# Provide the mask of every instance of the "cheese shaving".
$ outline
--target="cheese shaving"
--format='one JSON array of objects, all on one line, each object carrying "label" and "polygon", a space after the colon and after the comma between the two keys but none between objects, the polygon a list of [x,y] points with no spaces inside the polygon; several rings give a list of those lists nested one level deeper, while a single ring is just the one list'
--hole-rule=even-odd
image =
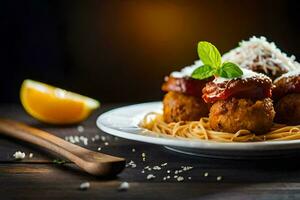
[{"label": "cheese shaving", "polygon": [[231,78],[215,77],[216,78],[212,81],[218,84],[218,83],[227,82],[225,81],[235,80],[239,79],[244,80],[255,78],[259,80],[260,79],[270,79],[270,83],[271,81],[271,79],[267,76],[261,73],[257,73],[247,69],[243,68],[240,69],[243,71],[243,75],[241,77]]},{"label": "cheese shaving", "polygon": [[[295,69],[300,68],[300,64],[296,61],[293,55],[289,57],[283,52],[272,42],[268,42],[265,37],[258,37],[252,36],[248,41],[244,41],[240,42],[240,46],[236,48],[231,50],[227,53],[222,56],[222,61],[230,61],[235,63],[239,65],[240,67],[252,70],[255,69],[259,69],[266,74],[274,75],[295,70]],[[193,65],[187,66],[178,71],[171,72],[171,76],[176,77],[174,78],[190,77],[193,71],[197,68],[203,64],[201,60],[196,60]]]},{"label": "cheese shaving", "polygon": [[283,78],[287,78],[291,77],[300,76],[300,68],[297,69],[284,74],[276,79],[274,82],[275,83]]},{"label": "cheese shaving", "polygon": [[281,72],[288,72],[295,69],[300,66],[298,62],[295,61],[295,56],[293,55],[289,57],[278,48],[277,47],[274,42],[268,42],[265,37],[259,37],[252,36],[248,41],[244,41],[240,42],[240,46],[234,49],[223,55],[223,61],[229,61],[233,62],[237,64],[241,67],[253,70],[254,69],[259,69],[263,72],[267,74],[271,73],[273,76]]}]

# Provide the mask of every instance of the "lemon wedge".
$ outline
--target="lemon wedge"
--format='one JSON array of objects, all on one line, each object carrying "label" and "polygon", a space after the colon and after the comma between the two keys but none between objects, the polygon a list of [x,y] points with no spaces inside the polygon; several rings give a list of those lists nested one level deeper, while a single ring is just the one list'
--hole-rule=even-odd
[{"label": "lemon wedge", "polygon": [[21,102],[24,108],[30,115],[39,120],[47,123],[56,124],[71,124],[80,122],[86,119],[90,115],[92,111],[98,108],[100,104],[97,100],[71,92],[49,85],[40,82],[27,79],[22,84],[20,91],[20,96]]}]

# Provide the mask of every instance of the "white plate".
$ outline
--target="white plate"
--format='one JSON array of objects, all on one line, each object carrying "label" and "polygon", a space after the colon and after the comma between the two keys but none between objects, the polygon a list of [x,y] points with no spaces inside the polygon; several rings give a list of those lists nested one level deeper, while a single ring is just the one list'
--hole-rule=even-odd
[{"label": "white plate", "polygon": [[278,158],[278,156],[290,156],[300,152],[300,140],[282,141],[245,142],[241,143],[225,143],[201,140],[181,139],[168,136],[163,136],[148,130],[142,128],[138,126],[139,123],[148,112],[162,112],[162,102],[149,102],[151,103],[146,103],[127,106],[111,110],[99,116],[97,120],[97,126],[103,131],[112,135],[132,140],[166,146],[168,149],[182,153],[219,158],[232,158],[236,159],[245,158]]}]

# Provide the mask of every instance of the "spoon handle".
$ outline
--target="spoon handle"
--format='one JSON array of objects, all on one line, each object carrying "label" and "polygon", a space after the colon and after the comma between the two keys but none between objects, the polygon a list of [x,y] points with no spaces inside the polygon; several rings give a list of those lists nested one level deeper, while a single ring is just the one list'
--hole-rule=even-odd
[{"label": "spoon handle", "polygon": [[94,152],[79,146],[68,142],[45,131],[40,130],[26,125],[22,123],[11,120],[5,119],[0,119],[0,134],[1,134],[34,144],[52,151],[73,162],[81,168],[91,174],[96,175],[104,176],[111,175],[115,175],[121,171],[124,167],[125,163],[125,159],[108,155],[102,153]]}]

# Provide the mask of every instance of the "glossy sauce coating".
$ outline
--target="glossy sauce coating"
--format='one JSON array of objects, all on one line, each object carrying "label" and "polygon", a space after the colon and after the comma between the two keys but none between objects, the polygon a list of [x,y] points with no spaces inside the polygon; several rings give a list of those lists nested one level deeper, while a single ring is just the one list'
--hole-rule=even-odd
[{"label": "glossy sauce coating", "polygon": [[214,81],[207,83],[203,90],[203,95],[202,97],[206,103],[213,103],[220,100],[225,100],[232,97],[257,100],[260,99],[268,98],[272,96],[272,83],[271,79],[267,78],[257,77],[252,77],[245,79],[232,79],[227,81],[221,82],[214,82]]},{"label": "glossy sauce coating", "polygon": [[206,86],[204,85],[213,79],[214,78],[210,78],[202,80],[198,80],[191,78],[187,77],[181,78],[177,78],[170,76],[166,77],[165,78],[165,82],[162,86],[162,90],[166,92],[171,92],[169,91],[183,93],[183,94],[199,97],[203,96],[202,95],[202,89]]}]

